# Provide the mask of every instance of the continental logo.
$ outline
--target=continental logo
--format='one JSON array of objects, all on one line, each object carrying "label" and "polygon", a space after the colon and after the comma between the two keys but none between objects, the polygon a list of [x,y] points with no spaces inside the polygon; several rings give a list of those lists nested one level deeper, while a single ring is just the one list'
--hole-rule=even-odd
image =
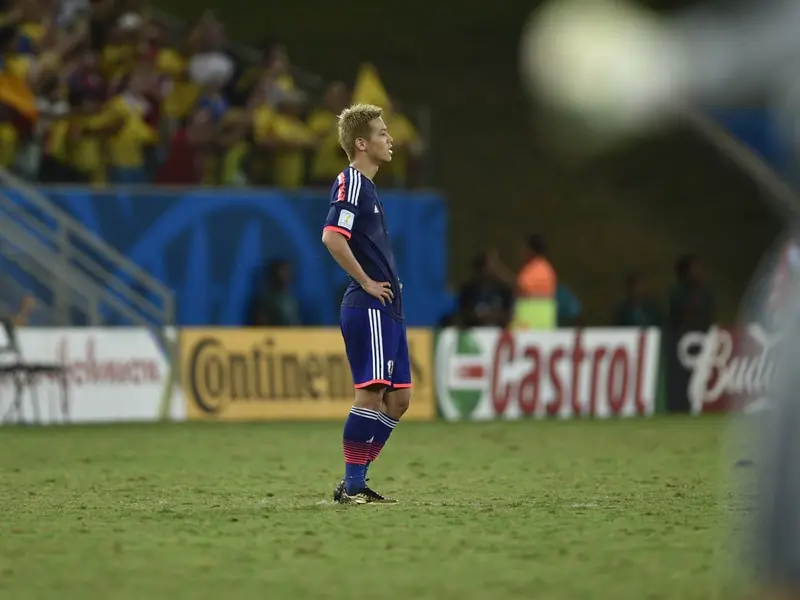
[{"label": "continental logo", "polygon": [[200,340],[193,348],[189,358],[190,370],[190,389],[200,409],[210,413],[218,412],[226,402],[288,400],[306,398],[317,399],[321,398],[344,399],[353,395],[352,381],[344,353],[331,353],[310,351],[305,353],[281,351],[274,339],[267,337],[259,341],[246,351],[236,351],[226,348],[219,339],[209,337]]},{"label": "continental logo", "polygon": [[[212,335],[207,330],[198,334],[182,333],[181,353],[183,364],[183,386],[190,404],[190,412],[199,412],[208,416],[232,418],[268,418],[273,412],[291,417],[292,406],[332,404],[348,406],[354,395],[352,379],[341,338],[337,330],[288,330],[265,334],[262,330],[214,330]],[[430,384],[430,366],[425,366],[418,355],[420,340],[409,339],[414,386],[422,391]],[[426,347],[422,361],[429,360],[430,352]]]}]

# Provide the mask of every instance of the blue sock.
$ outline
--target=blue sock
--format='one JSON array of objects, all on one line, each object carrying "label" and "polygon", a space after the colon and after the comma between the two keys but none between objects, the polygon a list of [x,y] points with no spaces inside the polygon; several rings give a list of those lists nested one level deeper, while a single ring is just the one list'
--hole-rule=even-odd
[{"label": "blue sock", "polygon": [[376,459],[387,442],[392,432],[399,422],[382,412],[378,412],[374,435],[370,450],[370,457],[367,464],[367,468]]},{"label": "blue sock", "polygon": [[371,443],[375,433],[376,424],[378,417],[378,411],[357,407],[352,407],[344,427],[343,438],[343,447],[345,462],[345,487],[348,494],[357,492],[365,487],[367,464],[371,455]]}]

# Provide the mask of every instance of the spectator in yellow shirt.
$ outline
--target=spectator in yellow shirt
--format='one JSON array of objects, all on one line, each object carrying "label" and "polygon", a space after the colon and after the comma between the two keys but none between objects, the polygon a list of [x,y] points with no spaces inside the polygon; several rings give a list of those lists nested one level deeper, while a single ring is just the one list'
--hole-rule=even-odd
[{"label": "spectator in yellow shirt", "polygon": [[144,95],[153,83],[153,72],[143,65],[136,68],[131,74],[126,90],[109,101],[104,110],[100,123],[102,127],[119,128],[108,141],[111,180],[118,184],[137,184],[146,183],[145,150],[147,146],[151,146],[157,142],[157,132],[144,121],[149,105]]},{"label": "spectator in yellow shirt", "polygon": [[219,184],[226,186],[234,186],[246,183],[243,173],[244,161],[249,149],[247,141],[247,133],[251,125],[252,115],[242,108],[234,108],[227,111],[221,125],[217,143],[223,156],[220,167]]},{"label": "spectator in yellow shirt", "polygon": [[[35,89],[28,80],[28,63],[22,63],[14,60],[18,55],[20,37],[18,27],[12,24],[0,27],[0,112],[0,164],[10,168],[16,161],[18,152],[29,138],[38,116]],[[45,72],[42,68],[40,75],[44,78]]]},{"label": "spectator in yellow shirt", "polygon": [[19,31],[21,35],[29,39],[33,44],[37,45],[42,41],[47,29],[46,25],[49,20],[47,13],[47,4],[38,0],[20,0],[17,4],[19,11]]},{"label": "spectator in yellow shirt", "polygon": [[349,105],[349,95],[345,84],[341,82],[334,82],[326,89],[321,106],[312,111],[308,118],[308,126],[314,136],[318,138],[319,144],[312,155],[310,181],[314,185],[329,186],[331,181],[336,178],[348,161],[346,156],[338,141],[337,116]]},{"label": "spectator in yellow shirt", "polygon": [[97,185],[107,182],[107,166],[104,150],[106,137],[120,131],[124,124],[123,120],[115,118],[111,114],[102,112],[102,101],[81,90],[75,90],[70,93],[69,101],[73,111],[66,123],[66,128],[57,127],[54,131],[51,147],[51,151],[56,158],[75,172],[80,180]]},{"label": "spectator in yellow shirt", "polygon": [[261,88],[257,88],[251,95],[249,103],[249,111],[252,115],[251,126],[251,135],[252,143],[247,160],[247,178],[250,183],[256,185],[272,184],[273,160],[273,152],[275,148],[272,137],[272,126],[275,115],[275,111],[267,104],[265,91]]},{"label": "spectator in yellow shirt", "polygon": [[3,73],[25,80],[27,76],[38,49],[32,41],[21,33],[21,27],[18,22],[22,19],[20,10],[0,20],[0,65]]},{"label": "spectator in yellow shirt", "polygon": [[257,90],[257,88],[265,88],[265,81],[270,82],[263,91],[265,95],[264,101],[274,104],[275,94],[294,91],[296,87],[292,72],[292,67],[286,46],[277,42],[269,41],[265,46],[261,61],[257,64],[246,69],[238,79],[234,87],[235,95],[240,98],[251,97]]},{"label": "spectator in yellow shirt", "polygon": [[293,81],[288,72],[288,56],[282,46],[273,46],[263,68],[253,70],[245,74],[245,78],[252,78],[249,82],[245,81],[241,91],[248,90],[247,108],[251,116],[251,146],[248,154],[246,171],[249,182],[258,185],[275,185],[275,160],[280,143],[275,134],[274,127],[279,120],[279,130],[285,130],[285,114],[282,120],[278,118],[279,112],[276,106],[284,97],[296,94]]},{"label": "spectator in yellow shirt", "polygon": [[14,55],[11,61],[14,65],[13,69],[22,75],[27,74],[36,57],[46,45],[44,38],[52,28],[51,24],[52,18],[46,13],[46,5],[38,0],[20,0],[17,4],[18,10],[14,19],[17,25],[17,37],[14,50]]},{"label": "spectator in yellow shirt", "polygon": [[110,42],[103,48],[101,62],[103,72],[112,89],[118,89],[122,85],[123,79],[131,73],[144,51],[143,24],[142,18],[133,12],[122,15],[117,21]]},{"label": "spectator in yellow shirt", "polygon": [[201,86],[191,80],[188,73],[188,63],[184,56],[174,48],[164,47],[159,50],[156,56],[156,68],[161,76],[169,78],[168,90],[164,102],[163,108],[165,116],[169,119],[176,121],[187,118],[195,107],[201,91]]},{"label": "spectator in yellow shirt", "polygon": [[235,123],[225,118],[230,107],[222,93],[222,84],[211,82],[205,86],[199,97],[194,110],[189,120],[188,135],[189,141],[195,148],[203,175],[203,183],[207,185],[214,185],[218,183],[223,165],[222,157],[225,150],[225,143],[224,139],[227,135],[227,129]]},{"label": "spectator in yellow shirt", "polygon": [[284,94],[278,102],[276,111],[271,121],[270,131],[261,147],[267,149],[274,148],[275,152],[274,156],[273,177],[275,185],[284,188],[298,188],[304,184],[305,172],[306,151],[314,149],[317,144],[317,139],[307,125],[300,117],[302,111],[304,99],[301,93],[293,92]]}]

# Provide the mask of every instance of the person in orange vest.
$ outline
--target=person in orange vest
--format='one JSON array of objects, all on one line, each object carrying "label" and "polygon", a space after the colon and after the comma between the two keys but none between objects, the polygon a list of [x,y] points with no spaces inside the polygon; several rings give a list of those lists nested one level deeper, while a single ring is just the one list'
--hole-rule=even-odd
[{"label": "person in orange vest", "polygon": [[490,257],[493,273],[515,288],[515,302],[512,327],[518,329],[553,329],[557,327],[557,304],[556,300],[557,280],[556,273],[546,255],[546,242],[540,234],[532,234],[525,240],[522,251],[524,264],[516,276],[501,262],[495,253],[491,253]]}]

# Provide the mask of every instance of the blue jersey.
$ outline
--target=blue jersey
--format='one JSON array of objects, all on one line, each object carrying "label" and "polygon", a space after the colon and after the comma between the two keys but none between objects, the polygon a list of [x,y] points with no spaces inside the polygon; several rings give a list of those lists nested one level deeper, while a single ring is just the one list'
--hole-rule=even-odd
[{"label": "blue jersey", "polygon": [[324,229],[338,232],[347,238],[353,255],[369,277],[378,282],[389,282],[395,299],[384,307],[378,299],[368,295],[352,277],[341,305],[380,309],[399,321],[404,319],[401,292],[402,285],[399,279],[383,206],[378,197],[374,183],[355,168],[349,167],[337,176],[331,191],[331,203]]}]

